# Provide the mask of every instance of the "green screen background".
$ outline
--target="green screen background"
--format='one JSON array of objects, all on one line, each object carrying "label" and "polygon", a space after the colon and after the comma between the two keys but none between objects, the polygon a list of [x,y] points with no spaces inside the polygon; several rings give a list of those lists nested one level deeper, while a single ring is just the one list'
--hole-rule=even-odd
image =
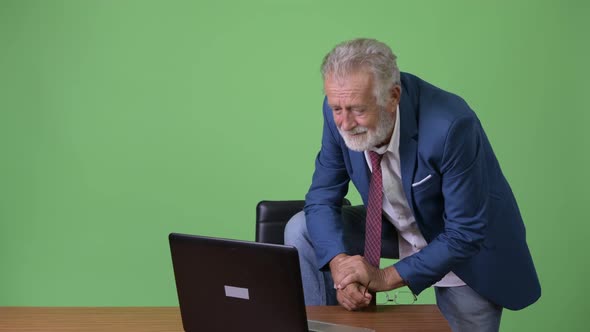
[{"label": "green screen background", "polygon": [[[376,38],[389,44],[398,55],[400,67],[465,98],[479,115],[520,205],[527,228],[528,239],[544,291],[538,303],[519,312],[504,311],[502,331],[583,331],[590,323],[588,308],[588,257],[589,154],[588,113],[584,103],[588,92],[588,6],[585,1],[364,1],[120,1],[0,1],[0,306],[177,306],[167,235],[171,231],[254,240],[255,203],[264,199],[302,199],[310,183],[314,158],[320,145],[322,86],[318,68],[324,54],[340,41],[361,36]],[[435,303],[430,289],[420,296],[420,303]],[[360,199],[353,187],[348,197],[358,205]]]}]

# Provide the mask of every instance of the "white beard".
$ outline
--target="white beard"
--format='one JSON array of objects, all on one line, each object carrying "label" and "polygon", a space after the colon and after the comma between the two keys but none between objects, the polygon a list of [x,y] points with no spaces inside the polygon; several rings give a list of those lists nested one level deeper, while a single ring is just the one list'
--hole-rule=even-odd
[{"label": "white beard", "polygon": [[387,141],[395,123],[395,118],[389,113],[380,109],[377,127],[375,129],[371,130],[365,127],[358,126],[349,131],[344,131],[339,128],[337,129],[343,138],[347,147],[354,151],[362,152],[375,147],[379,144]]}]

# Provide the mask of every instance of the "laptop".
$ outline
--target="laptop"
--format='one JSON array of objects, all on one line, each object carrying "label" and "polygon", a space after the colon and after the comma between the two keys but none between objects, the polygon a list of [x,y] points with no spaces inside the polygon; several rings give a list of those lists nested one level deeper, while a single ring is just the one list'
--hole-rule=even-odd
[{"label": "laptop", "polygon": [[370,332],[374,330],[317,321],[307,320],[306,315],[299,262],[297,251],[294,247],[272,244],[171,233],[169,238],[175,279],[183,326],[185,331],[252,331],[265,332],[276,331],[293,332],[313,331],[336,332]]}]

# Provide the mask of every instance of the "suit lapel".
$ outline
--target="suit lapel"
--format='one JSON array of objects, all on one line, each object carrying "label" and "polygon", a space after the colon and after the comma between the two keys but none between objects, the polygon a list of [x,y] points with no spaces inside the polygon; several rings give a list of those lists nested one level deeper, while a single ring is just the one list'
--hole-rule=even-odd
[{"label": "suit lapel", "polygon": [[348,150],[350,160],[352,164],[352,168],[355,172],[352,175],[355,180],[355,185],[358,191],[361,195],[363,201],[366,205],[368,202],[369,182],[370,182],[371,173],[366,161],[364,152],[359,152]]},{"label": "suit lapel", "polygon": [[409,95],[408,90],[408,84],[403,84],[402,89],[402,95],[399,108],[400,114],[400,144],[399,148],[402,179],[403,188],[410,206],[414,212],[414,202],[412,197],[411,186],[416,166],[417,148],[417,140],[418,134],[415,108],[412,96]]}]

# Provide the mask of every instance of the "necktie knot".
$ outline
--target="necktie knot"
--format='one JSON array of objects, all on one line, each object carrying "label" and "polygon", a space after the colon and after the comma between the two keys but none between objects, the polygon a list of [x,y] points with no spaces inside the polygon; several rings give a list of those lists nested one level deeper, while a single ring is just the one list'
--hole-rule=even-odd
[{"label": "necktie knot", "polygon": [[374,151],[369,151],[369,156],[371,161],[372,169],[375,170],[376,168],[380,168],[380,164],[383,157],[384,156]]}]

